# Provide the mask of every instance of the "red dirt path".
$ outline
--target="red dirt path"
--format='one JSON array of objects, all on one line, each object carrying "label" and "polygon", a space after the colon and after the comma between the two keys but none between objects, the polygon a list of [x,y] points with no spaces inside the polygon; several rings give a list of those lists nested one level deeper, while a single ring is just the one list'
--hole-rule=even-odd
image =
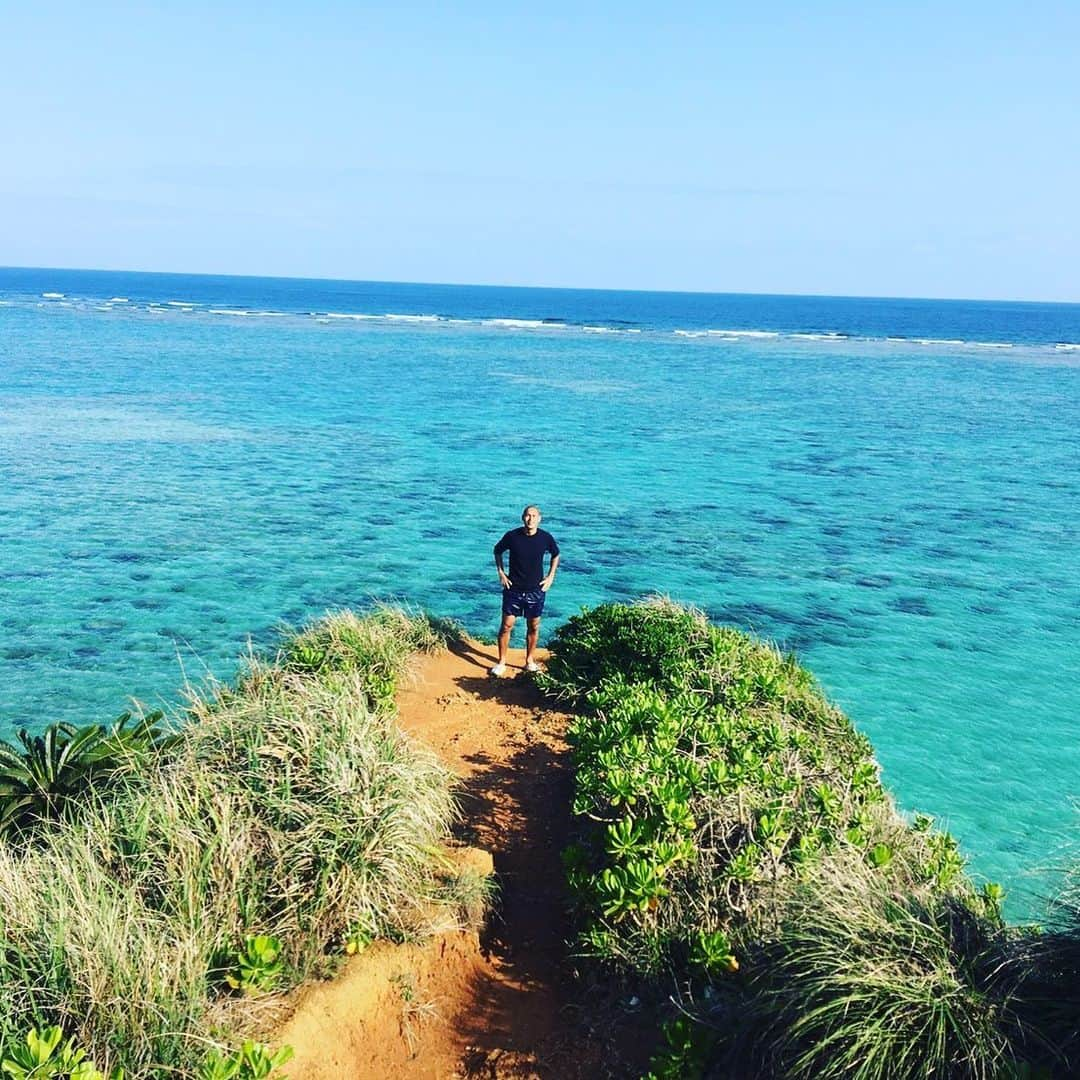
[{"label": "red dirt path", "polygon": [[469,642],[421,660],[415,683],[398,696],[401,727],[432,748],[462,780],[463,841],[492,853],[501,898],[483,934],[449,934],[424,947],[379,946],[350,963],[343,977],[308,992],[292,1020],[278,1033],[297,1050],[296,1058],[285,1070],[293,1080],[341,1080],[346,1077],[461,1078],[587,1080],[635,1077],[645,1071],[654,1033],[638,1017],[624,1013],[614,992],[575,978],[566,943],[569,936],[560,854],[568,835],[570,779],[564,734],[567,717],[549,705],[522,669],[522,653],[512,651],[508,676],[497,680],[487,674],[495,658],[492,648]]}]

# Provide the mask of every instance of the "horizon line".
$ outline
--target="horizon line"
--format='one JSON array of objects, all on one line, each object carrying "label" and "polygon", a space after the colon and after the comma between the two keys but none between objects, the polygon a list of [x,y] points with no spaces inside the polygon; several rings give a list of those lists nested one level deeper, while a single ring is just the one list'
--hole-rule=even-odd
[{"label": "horizon line", "polygon": [[708,296],[763,297],[778,298],[907,301],[953,303],[995,303],[1025,305],[1047,305],[1080,307],[1080,300],[1008,299],[993,297],[926,296],[843,293],[799,293],[696,289],[657,289],[562,285],[537,285],[473,282],[406,281],[393,279],[309,276],[282,274],[251,274],[231,272],[156,270],[125,268],[57,266],[23,266],[0,264],[0,271],[17,270],[115,274],[140,274],[150,276],[175,276],[309,282],[323,282],[461,288],[482,288],[520,290]]}]

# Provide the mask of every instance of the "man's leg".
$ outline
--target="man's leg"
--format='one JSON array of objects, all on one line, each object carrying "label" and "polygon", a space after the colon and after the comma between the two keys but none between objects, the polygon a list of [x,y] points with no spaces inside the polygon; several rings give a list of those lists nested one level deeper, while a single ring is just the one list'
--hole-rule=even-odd
[{"label": "man's leg", "polygon": [[535,662],[533,655],[538,641],[540,623],[541,621],[540,617],[527,618],[526,652],[525,661],[527,667]]},{"label": "man's leg", "polygon": [[513,627],[517,618],[513,615],[503,614],[498,639],[498,664],[503,665],[506,663],[511,633]]}]

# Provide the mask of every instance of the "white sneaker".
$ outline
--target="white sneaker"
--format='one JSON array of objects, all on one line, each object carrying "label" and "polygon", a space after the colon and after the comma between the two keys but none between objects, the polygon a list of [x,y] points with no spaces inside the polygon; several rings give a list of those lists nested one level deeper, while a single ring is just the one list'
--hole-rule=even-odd
[{"label": "white sneaker", "polygon": [[540,666],[536,662],[529,660],[525,666],[525,671],[532,673],[536,673],[541,671]]},{"label": "white sneaker", "polygon": [[504,675],[506,670],[506,665],[502,662],[498,663],[490,669],[490,675],[497,677],[500,677]]}]

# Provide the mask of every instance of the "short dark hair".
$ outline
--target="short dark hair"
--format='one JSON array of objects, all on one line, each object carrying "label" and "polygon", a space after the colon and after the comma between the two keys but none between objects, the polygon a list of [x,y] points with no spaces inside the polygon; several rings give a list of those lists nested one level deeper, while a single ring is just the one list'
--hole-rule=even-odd
[{"label": "short dark hair", "polygon": [[524,507],[520,517],[524,518],[524,517],[530,509],[535,510],[539,515],[541,512],[540,507],[535,504],[529,504]]}]

